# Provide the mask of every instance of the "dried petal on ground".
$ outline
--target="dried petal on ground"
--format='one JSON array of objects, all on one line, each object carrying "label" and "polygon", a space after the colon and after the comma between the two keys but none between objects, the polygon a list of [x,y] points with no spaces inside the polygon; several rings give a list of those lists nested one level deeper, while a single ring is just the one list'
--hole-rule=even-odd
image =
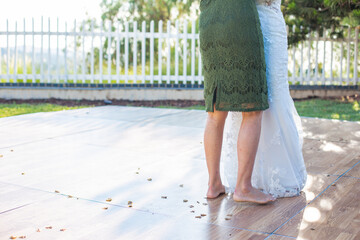
[{"label": "dried petal on ground", "polygon": [[231,218],[227,218],[229,217],[225,218],[225,220],[231,220]]},{"label": "dried petal on ground", "polygon": [[234,215],[231,214],[227,214],[227,216],[229,216],[230,217]]},{"label": "dried petal on ground", "polygon": [[183,202],[188,202],[188,200],[184,199]]},{"label": "dried petal on ground", "polygon": [[105,200],[108,202],[111,202],[112,200],[113,199],[109,198]]},{"label": "dried petal on ground", "polygon": [[167,199],[167,196],[161,196],[162,199]]},{"label": "dried petal on ground", "polygon": [[52,226],[47,226],[49,227],[44,227],[47,229],[52,229]]},{"label": "dried petal on ground", "polygon": [[205,214],[200,214],[202,217],[207,215]]},{"label": "dried petal on ground", "polygon": [[19,236],[20,239],[22,239],[26,238],[26,236]]},{"label": "dried petal on ground", "polygon": [[190,208],[194,208],[194,206],[192,205],[189,206]]},{"label": "dried petal on ground", "polygon": [[14,236],[10,236],[10,239],[16,239],[18,237]]},{"label": "dried petal on ground", "polygon": [[333,183],[332,186],[336,186],[336,183]]},{"label": "dried petal on ground", "polygon": [[107,210],[109,208],[107,207],[103,207],[104,210]]},{"label": "dried petal on ground", "polygon": [[149,178],[146,180],[151,181],[152,181],[152,178]]},{"label": "dried petal on ground", "polygon": [[60,229],[60,231],[65,231],[67,229]]},{"label": "dried petal on ground", "polygon": [[55,193],[61,193],[57,190],[55,190]]},{"label": "dried petal on ground", "polygon": [[201,218],[201,216],[195,216],[195,218]]},{"label": "dried petal on ground", "polygon": [[73,198],[73,196],[72,195],[68,195],[68,198]]},{"label": "dried petal on ground", "polygon": [[39,227],[36,232],[40,232],[40,231]]}]

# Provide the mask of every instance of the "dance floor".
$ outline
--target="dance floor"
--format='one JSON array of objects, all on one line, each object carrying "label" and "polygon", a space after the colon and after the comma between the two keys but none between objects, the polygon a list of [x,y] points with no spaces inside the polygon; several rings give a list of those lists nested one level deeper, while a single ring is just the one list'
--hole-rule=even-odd
[{"label": "dance floor", "polygon": [[271,204],[235,203],[229,194],[214,200],[204,199],[207,188],[207,172],[203,147],[203,133],[206,117],[205,111],[109,106],[76,110],[30,114],[0,119],[0,239],[60,239],[246,239],[325,239],[360,239],[360,122],[347,122],[308,118],[302,118],[305,135],[303,151],[308,172],[307,183],[300,196],[280,199]]}]

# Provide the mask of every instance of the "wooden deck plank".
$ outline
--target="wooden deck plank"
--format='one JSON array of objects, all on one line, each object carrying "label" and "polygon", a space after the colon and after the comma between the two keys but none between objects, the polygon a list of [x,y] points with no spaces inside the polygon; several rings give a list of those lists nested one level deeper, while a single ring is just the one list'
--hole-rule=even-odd
[{"label": "wooden deck plank", "polygon": [[[29,219],[38,218],[37,226],[44,226],[53,219],[59,229],[63,225],[71,229],[70,236],[85,240],[95,235],[98,239],[107,238],[111,239],[120,232],[122,237],[133,239],[145,239],[155,235],[157,239],[168,239],[175,235],[187,239],[206,239],[223,236],[232,239],[292,239],[303,231],[298,226],[303,226],[302,209],[338,177],[359,162],[358,136],[359,137],[358,123],[345,123],[327,120],[311,119],[302,119],[306,136],[303,151],[308,173],[308,182],[299,197],[279,199],[274,203],[262,206],[248,203],[235,203],[229,194],[214,200],[204,199],[207,186],[207,172],[202,142],[206,113],[201,111],[115,107],[111,106],[43,114],[19,116],[15,118],[0,119],[0,131],[13,135],[11,143],[4,140],[0,146],[0,180],[4,185],[0,190],[8,194],[8,199],[2,202],[5,210],[31,202],[32,204],[2,214],[2,221],[13,220],[17,223],[7,228],[6,233],[14,232],[18,235],[36,227]],[[360,169],[356,165],[343,178],[355,179]],[[338,238],[353,238],[358,232],[340,231]],[[43,239],[48,239],[52,237],[61,239],[61,233],[54,234],[44,229]],[[268,235],[285,223],[288,232]],[[335,195],[335,199],[349,196],[347,191]],[[23,192],[25,198],[11,205],[11,199],[20,198]],[[344,206],[352,206],[351,199],[343,202]],[[341,221],[348,221],[346,215],[342,215]],[[14,189],[11,184],[18,185],[22,189]],[[356,222],[360,217],[349,215]],[[128,201],[132,201],[132,208],[128,208]],[[103,205],[109,206],[108,210],[102,210]],[[319,227],[324,227],[326,222],[321,222]],[[321,199],[322,195],[309,205]],[[3,127],[5,121],[8,127]],[[206,214],[200,218],[194,217]],[[35,125],[31,123],[33,117]],[[109,197],[112,201],[106,202]]]},{"label": "wooden deck plank", "polygon": [[303,149],[303,153],[306,165],[307,171],[310,173],[319,173],[336,175],[340,175],[342,174],[356,163],[359,155],[359,148],[355,148],[351,144],[344,142],[332,142],[325,140],[309,139],[305,139]]},{"label": "wooden deck plank", "polygon": [[[176,217],[171,217],[163,215],[137,211],[132,208],[123,208],[109,204],[94,202],[58,195],[50,199],[42,201],[8,213],[4,213],[0,219],[0,224],[2,227],[0,231],[0,237],[4,239],[14,236],[26,236],[27,239],[139,239],[217,239],[225,237],[228,239],[265,239],[268,235],[257,232],[240,229],[223,227],[216,225],[204,224],[194,219],[190,220]],[[102,208],[108,207],[107,211]],[[36,232],[38,228],[41,232]],[[60,229],[65,229],[65,231],[60,231]]]},{"label": "wooden deck plank", "polygon": [[355,239],[359,236],[360,228],[360,179],[341,177],[335,184],[330,186],[325,192],[312,202],[303,210],[278,230],[275,233],[301,238],[299,239]]},{"label": "wooden deck plank", "polygon": [[359,158],[357,158],[355,159],[359,161],[355,166],[354,164],[354,167],[349,170],[345,175],[346,176],[360,178],[360,159],[360,155]]},{"label": "wooden deck plank", "polygon": [[295,238],[287,236],[283,236],[274,234],[266,238],[266,240],[288,240],[295,239]]},{"label": "wooden deck plank", "polygon": [[31,204],[35,202],[43,200],[51,197],[51,194],[49,194],[45,192],[32,190],[24,187],[7,184],[1,183],[0,181],[0,194],[1,198],[0,203],[0,214]]},{"label": "wooden deck plank", "polygon": [[302,118],[302,123],[304,132],[306,138],[313,139],[325,140],[333,142],[349,142],[353,141],[360,142],[360,122],[356,122],[333,120],[326,119],[308,118]]}]

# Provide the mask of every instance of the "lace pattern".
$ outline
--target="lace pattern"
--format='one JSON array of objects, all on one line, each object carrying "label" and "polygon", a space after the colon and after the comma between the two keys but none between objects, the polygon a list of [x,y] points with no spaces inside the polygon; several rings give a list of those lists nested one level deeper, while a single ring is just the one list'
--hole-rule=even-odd
[{"label": "lace pattern", "polygon": [[[256,0],[263,35],[266,65],[266,72],[268,91],[269,109],[263,112],[260,141],[256,157],[251,181],[253,186],[277,197],[290,197],[299,195],[305,185],[307,178],[307,173],[302,153],[303,139],[303,132],[300,118],[297,112],[292,99],[290,95],[287,76],[287,40],[285,24],[280,8],[280,0],[269,1],[265,0]],[[223,171],[225,183],[230,191],[234,191],[236,185],[238,161],[237,160],[237,138],[242,120],[242,114],[238,112],[230,112],[227,119],[225,127],[222,157]],[[273,7],[279,9],[275,11]]]},{"label": "lace pattern", "polygon": [[199,25],[200,31],[200,50],[202,58],[202,66],[204,77],[204,95],[206,107],[206,111],[214,112],[213,105],[214,101],[217,110],[228,111],[247,111],[264,110],[268,108],[268,90],[266,78],[266,69],[264,51],[263,38],[260,27],[260,23],[255,3],[251,0],[249,1],[227,0],[225,4],[222,0],[203,0],[199,3],[201,12]]}]

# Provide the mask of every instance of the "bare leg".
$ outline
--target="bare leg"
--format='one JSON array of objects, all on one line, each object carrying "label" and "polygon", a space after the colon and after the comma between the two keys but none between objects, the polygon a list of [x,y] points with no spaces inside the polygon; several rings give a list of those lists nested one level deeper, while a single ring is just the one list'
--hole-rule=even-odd
[{"label": "bare leg", "polygon": [[224,125],[228,112],[220,111],[216,111],[215,106],[214,107],[214,112],[208,112],[208,115],[205,129],[204,138],[204,142],[205,154],[209,176],[207,198],[217,198],[220,194],[225,193],[225,189],[222,183],[220,176],[220,158],[222,145]]},{"label": "bare leg", "polygon": [[243,112],[243,118],[239,133],[237,145],[238,151],[238,174],[237,183],[233,197],[234,201],[243,201],[254,202],[263,204],[276,199],[269,194],[266,194],[257,189],[253,187],[252,188],[251,179],[254,163],[259,141],[261,130],[261,126],[262,112]]}]

